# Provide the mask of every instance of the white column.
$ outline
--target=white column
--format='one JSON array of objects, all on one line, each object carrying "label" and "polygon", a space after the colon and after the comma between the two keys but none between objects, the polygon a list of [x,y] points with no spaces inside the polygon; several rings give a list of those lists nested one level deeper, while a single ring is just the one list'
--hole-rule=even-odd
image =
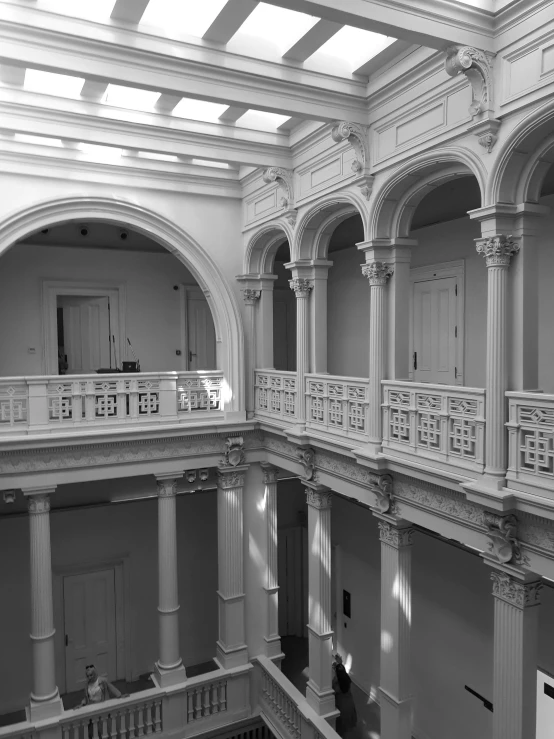
[{"label": "white column", "polygon": [[22,491],[28,498],[30,534],[31,625],[31,635],[33,658],[33,688],[27,713],[29,721],[38,721],[58,715],[63,712],[63,706],[56,683],[54,637],[55,633],[53,611],[50,524],[49,516],[50,506],[50,494],[54,492],[55,487]]},{"label": "white column", "polygon": [[305,278],[294,278],[289,281],[290,287],[295,292],[297,314],[296,318],[297,332],[297,413],[298,424],[301,426],[305,425],[305,375],[309,372],[310,352],[309,327],[309,297],[313,287],[313,282]]},{"label": "white column", "polygon": [[160,686],[164,687],[186,680],[186,673],[180,654],[179,629],[178,567],[177,544],[176,498],[177,480],[183,476],[170,473],[166,475],[157,475],[158,507],[158,569],[159,603],[158,607],[159,619],[159,659],[156,665],[155,677]]},{"label": "white column", "polygon": [[381,546],[381,634],[380,691],[381,739],[411,739],[412,708],[410,655],[411,615],[411,553],[413,530],[406,522],[379,515],[379,525]]},{"label": "white column", "polygon": [[313,279],[313,288],[310,313],[310,368],[313,373],[327,373],[328,363],[328,348],[327,344],[328,334],[327,326],[328,310],[327,306],[328,286],[328,272],[333,263],[326,260],[315,260],[311,262],[310,279]]},{"label": "white column", "polygon": [[487,328],[486,387],[486,464],[483,482],[488,486],[500,490],[504,485],[506,470],[506,456],[507,442],[505,428],[507,418],[505,393],[507,388],[507,282],[511,256],[519,250],[519,245],[503,234],[483,239],[477,240],[477,251],[485,257],[488,273]]},{"label": "white column", "polygon": [[274,349],[273,312],[274,290],[274,282],[278,276],[271,274],[261,274],[259,277],[259,285],[261,294],[257,311],[256,334],[256,347],[257,351],[256,368],[269,369],[274,367]]},{"label": "white column", "polygon": [[376,261],[362,265],[362,272],[368,278],[370,287],[369,344],[369,407],[368,420],[369,446],[373,455],[377,455],[381,449],[382,441],[382,413],[381,409],[382,397],[381,383],[385,376],[386,346],[386,329],[385,290],[388,278],[394,273],[391,265],[380,261]]},{"label": "white column", "polygon": [[246,405],[247,419],[254,417],[255,403],[255,397],[254,372],[256,365],[257,352],[256,347],[256,306],[260,298],[261,291],[248,288],[242,290],[246,308],[246,326],[245,365]]},{"label": "white column", "polygon": [[270,658],[282,657],[278,623],[278,547],[277,530],[278,526],[277,511],[277,480],[278,468],[266,463],[261,463],[263,473],[264,491],[264,509],[266,528],[266,549],[265,553],[266,565],[266,576],[264,588],[267,598],[267,616],[266,631],[264,638],[266,645],[266,655]]},{"label": "white column", "polygon": [[493,739],[534,739],[536,734],[536,697],[538,634],[541,583],[537,575],[522,572],[513,567],[497,565],[491,574],[494,599],[494,661],[493,684]]},{"label": "white column", "polygon": [[320,716],[327,716],[334,713],[335,707],[332,686],[332,656],[331,571],[331,508],[332,494],[328,488],[314,484],[306,487],[306,493],[308,508],[308,552],[309,610],[308,636],[309,640],[309,678],[306,690],[307,701]]},{"label": "white column", "polygon": [[219,467],[218,472],[218,519],[219,635],[216,660],[220,666],[226,669],[246,664],[248,660],[248,653],[245,641],[245,611],[243,542],[243,489],[245,472],[249,467],[242,465],[234,467]]}]

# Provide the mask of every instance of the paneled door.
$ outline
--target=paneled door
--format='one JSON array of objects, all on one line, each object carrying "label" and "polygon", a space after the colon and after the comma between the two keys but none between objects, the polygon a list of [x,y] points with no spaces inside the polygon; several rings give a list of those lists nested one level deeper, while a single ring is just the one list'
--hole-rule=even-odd
[{"label": "paneled door", "polygon": [[278,566],[279,592],[279,635],[284,636],[307,636],[305,624],[307,620],[307,547],[305,530],[300,525],[278,529]]},{"label": "paneled door", "polygon": [[214,322],[208,302],[201,289],[197,288],[187,288],[187,329],[188,345],[186,349],[188,353],[187,362],[188,370],[213,370],[217,368],[216,359],[216,343]]},{"label": "paneled door", "polygon": [[67,692],[83,689],[86,681],[85,670],[87,664],[94,664],[99,674],[111,680],[116,679],[116,631],[115,608],[115,580],[113,568],[78,575],[64,576],[63,583],[65,641],[66,683]]},{"label": "paneled door", "polygon": [[63,330],[64,352],[67,357],[67,374],[87,374],[96,372],[100,368],[116,367],[110,360],[110,305],[108,296],[89,297],[85,296],[59,296],[57,305],[63,309]]},{"label": "paneled door", "polygon": [[413,288],[413,354],[412,359],[413,377],[415,382],[454,385],[457,373],[456,360],[457,328],[457,277],[442,278],[415,282]]}]

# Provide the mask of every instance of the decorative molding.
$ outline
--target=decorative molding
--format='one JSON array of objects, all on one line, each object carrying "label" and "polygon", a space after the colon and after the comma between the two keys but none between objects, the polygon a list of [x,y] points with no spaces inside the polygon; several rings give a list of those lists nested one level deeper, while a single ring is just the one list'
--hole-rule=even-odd
[{"label": "decorative molding", "polygon": [[315,450],[310,447],[298,447],[296,451],[296,455],[304,468],[304,480],[314,482],[316,478],[315,465]]},{"label": "decorative molding", "polygon": [[308,505],[318,510],[324,510],[332,508],[332,492],[326,488],[320,490],[310,487],[305,488],[307,504]]},{"label": "decorative molding", "polygon": [[394,269],[392,265],[378,261],[373,262],[362,265],[362,274],[368,278],[370,286],[385,286],[388,280],[394,272]]},{"label": "decorative molding", "polygon": [[411,546],[413,542],[413,537],[414,529],[409,526],[397,526],[386,521],[378,521],[379,533],[380,541],[397,549],[404,547]]},{"label": "decorative molding", "polygon": [[479,506],[468,501],[463,494],[444,489],[434,484],[409,478],[401,480],[395,477],[393,486],[394,490],[394,497],[397,504],[403,501],[411,505],[437,512],[445,517],[470,524],[475,527],[484,528],[484,510]]},{"label": "decorative molding", "polygon": [[550,554],[554,553],[554,531],[552,521],[534,515],[526,514],[522,514],[518,519],[518,538],[521,543],[542,550],[546,553]]},{"label": "decorative molding", "polygon": [[393,513],[397,510],[393,498],[393,479],[391,475],[387,474],[383,474],[381,475],[374,475],[377,479],[371,489],[376,497],[375,510],[380,513]]},{"label": "decorative molding", "polygon": [[246,305],[252,306],[256,304],[259,299],[261,295],[261,290],[247,288],[242,290],[243,296],[244,301]]},{"label": "decorative molding", "polygon": [[277,482],[277,476],[279,472],[279,468],[267,463],[261,463],[264,484],[267,485],[272,484]]},{"label": "decorative molding", "polygon": [[477,244],[476,248],[477,252],[485,258],[487,267],[492,267],[499,266],[509,268],[512,256],[520,251],[520,244],[512,240],[511,234],[510,236],[499,234],[492,237],[476,240]]},{"label": "decorative molding", "polygon": [[236,467],[244,463],[245,456],[244,455],[244,440],[242,436],[237,436],[235,437],[227,437],[226,442],[226,449],[223,460],[220,463],[219,467]]},{"label": "decorative molding", "polygon": [[40,514],[49,513],[50,509],[50,496],[47,494],[38,494],[29,496],[28,501],[28,508],[29,514],[34,515]]},{"label": "decorative molding", "polygon": [[499,562],[505,564],[510,562],[527,565],[529,561],[526,555],[522,554],[519,542],[517,538],[517,530],[518,522],[516,516],[512,514],[502,516],[496,513],[488,511],[484,511],[484,522],[488,530],[488,537],[489,541],[488,546],[490,554]]},{"label": "decorative molding", "polygon": [[269,184],[277,181],[278,185],[284,194],[281,198],[280,205],[284,210],[283,216],[287,221],[291,227],[295,226],[298,214],[297,210],[294,206],[294,175],[292,170],[273,166],[265,169],[262,175],[264,183]]},{"label": "decorative molding", "polygon": [[369,173],[370,158],[369,155],[369,140],[368,127],[346,121],[335,122],[331,130],[331,136],[334,142],[338,143],[347,140],[354,150],[356,157],[351,164],[351,169],[357,177],[355,181],[365,199],[369,200],[371,194],[374,178]]},{"label": "decorative molding", "polygon": [[528,583],[521,582],[512,577],[508,573],[492,571],[491,578],[493,582],[493,595],[511,605],[521,609],[538,605],[540,605],[540,595],[543,588],[543,583],[539,581]]},{"label": "decorative molding", "polygon": [[219,468],[217,471],[218,488],[222,490],[229,490],[231,489],[242,488],[244,484],[245,470]]},{"label": "decorative molding", "polygon": [[[158,497],[172,497],[176,496],[177,490],[177,479],[172,478],[170,479],[161,479],[157,480],[157,485]],[[196,474],[194,474],[193,480],[187,480],[190,482],[194,481]]]},{"label": "decorative molding", "polygon": [[313,288],[313,281],[306,278],[294,278],[289,281],[290,288],[295,292],[296,298],[308,298],[310,293]]}]

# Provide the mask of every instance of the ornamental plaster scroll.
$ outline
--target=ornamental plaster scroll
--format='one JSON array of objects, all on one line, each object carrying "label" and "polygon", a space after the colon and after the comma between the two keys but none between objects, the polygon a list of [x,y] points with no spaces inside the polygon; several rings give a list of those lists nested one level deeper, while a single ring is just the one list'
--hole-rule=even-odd
[{"label": "ornamental plaster scroll", "polygon": [[242,290],[243,298],[246,305],[252,306],[256,304],[259,299],[261,295],[261,290],[251,289],[247,288]]},{"label": "ornamental plaster scroll", "polygon": [[487,536],[489,540],[488,547],[490,553],[494,559],[503,564],[512,563],[523,565],[529,565],[529,560],[521,551],[520,544],[517,537],[517,530],[518,522],[516,516],[512,514],[502,516],[496,513],[484,511],[484,522],[488,531]]},{"label": "ornamental plaster scroll", "polygon": [[521,609],[538,605],[540,605],[540,595],[543,588],[543,583],[539,581],[528,583],[523,583],[504,572],[497,572],[493,571],[490,578],[493,582],[493,595],[511,605]]},{"label": "ornamental plaster scroll", "polygon": [[358,177],[356,183],[365,199],[369,200],[371,194],[374,177],[369,174],[370,157],[369,156],[369,138],[368,127],[346,121],[339,121],[334,124],[331,131],[331,136],[334,142],[338,143],[347,140],[354,150],[356,157],[352,162],[351,166],[352,170]]},{"label": "ornamental plaster scroll", "polygon": [[477,252],[485,258],[487,267],[509,267],[511,262],[511,257],[519,252],[520,248],[520,244],[512,239],[511,235],[499,234],[488,238],[475,240],[477,244],[476,248]]},{"label": "ornamental plaster scroll", "polygon": [[307,505],[318,510],[324,510],[332,508],[332,492],[326,488],[321,490],[315,489],[308,486],[305,491],[306,493],[306,497]]},{"label": "ornamental plaster scroll", "polygon": [[244,486],[245,471],[243,470],[219,468],[217,471],[218,488],[221,490],[233,490]]},{"label": "ornamental plaster scroll", "polygon": [[374,483],[371,487],[371,490],[376,497],[376,502],[373,508],[380,513],[395,513],[396,509],[395,503],[393,499],[393,479],[391,475],[387,474],[375,475],[375,479]]},{"label": "ornamental plaster scroll", "polygon": [[296,278],[289,280],[290,289],[294,291],[296,298],[300,298],[304,299],[308,298],[310,293],[313,288],[313,281],[305,278]]},{"label": "ornamental plaster scroll", "polygon": [[284,210],[283,216],[292,228],[296,224],[297,216],[297,210],[294,206],[294,181],[293,172],[294,171],[274,166],[265,169],[262,175],[263,181],[267,184],[277,182],[283,194],[280,201],[280,205]]},{"label": "ornamental plaster scroll", "polygon": [[444,517],[452,520],[461,521],[481,529],[485,527],[484,518],[484,510],[479,506],[468,501],[463,494],[444,489],[431,483],[426,483],[422,481],[408,479],[402,480],[395,478],[394,483],[394,497],[397,505],[404,501],[419,508],[431,510]]},{"label": "ornamental plaster scroll", "polygon": [[38,494],[29,496],[28,501],[28,510],[31,515],[45,514],[50,512],[50,496],[47,494]]},{"label": "ornamental plaster scroll", "polygon": [[373,262],[362,265],[362,274],[368,278],[370,286],[385,286],[388,280],[394,272],[394,269],[392,265],[378,261]]},{"label": "ornamental plaster scroll", "polygon": [[175,497],[177,493],[177,480],[174,478],[170,479],[162,479],[157,481],[157,489],[159,497]]},{"label": "ornamental plaster scroll", "polygon": [[300,461],[304,469],[304,474],[303,479],[306,481],[310,481],[314,482],[316,478],[315,465],[315,450],[310,447],[298,447],[296,451],[296,455]]},{"label": "ornamental plaster scroll", "polygon": [[378,521],[379,533],[379,537],[381,542],[398,549],[412,545],[414,529],[411,527],[400,527],[392,524],[386,521]]},{"label": "ornamental plaster scroll", "polygon": [[242,436],[235,436],[233,437],[227,437],[226,442],[226,449],[223,460],[220,463],[219,467],[235,467],[244,463],[245,458],[244,451],[244,440]]},{"label": "ornamental plaster scroll", "polygon": [[495,55],[469,46],[453,45],[446,50],[445,69],[449,76],[454,77],[460,74],[464,74],[472,87],[472,101],[468,111],[474,121],[468,130],[472,131],[478,138],[479,142],[489,153],[492,149],[497,140],[497,133],[500,126],[500,121],[494,117],[493,85],[492,62]]}]

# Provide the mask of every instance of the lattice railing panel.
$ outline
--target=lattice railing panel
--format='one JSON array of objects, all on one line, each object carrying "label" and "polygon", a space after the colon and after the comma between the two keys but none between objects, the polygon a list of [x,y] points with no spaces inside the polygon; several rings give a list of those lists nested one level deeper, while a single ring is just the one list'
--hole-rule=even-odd
[{"label": "lattice railing panel", "polygon": [[13,382],[9,381],[0,383],[0,427],[4,429],[27,423],[28,417],[28,389],[25,384],[17,381]]},{"label": "lattice railing panel", "polygon": [[222,410],[222,396],[223,376],[214,374],[194,376],[180,374],[177,383],[177,404],[179,413],[189,413],[194,411],[213,412]]},{"label": "lattice railing panel", "polygon": [[369,405],[368,398],[368,387],[369,381],[364,379],[325,375],[307,375],[305,389],[306,415],[307,426],[326,430],[331,433],[339,434],[343,436],[363,439],[367,434],[368,412]]},{"label": "lattice railing panel", "polygon": [[509,407],[509,421],[507,425],[509,436],[509,478],[526,481],[530,484],[549,488],[554,495],[554,396],[539,394],[507,392]]},{"label": "lattice railing panel", "polygon": [[297,417],[297,408],[298,398],[296,373],[272,370],[255,370],[255,411],[257,415],[270,417],[276,420],[293,423]]}]

